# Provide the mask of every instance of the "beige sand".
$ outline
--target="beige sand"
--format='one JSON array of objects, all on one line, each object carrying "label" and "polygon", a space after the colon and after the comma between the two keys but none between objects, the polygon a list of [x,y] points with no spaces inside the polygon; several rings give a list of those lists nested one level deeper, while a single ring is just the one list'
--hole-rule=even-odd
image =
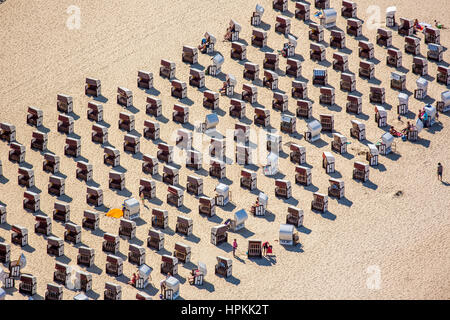
[{"label": "beige sand", "polygon": [[[192,245],[192,262],[204,261],[208,267],[207,283],[202,287],[190,286],[186,280],[192,264],[180,268],[181,298],[190,299],[450,299],[449,172],[448,115],[440,115],[442,123],[421,132],[418,143],[397,141],[397,153],[388,157],[380,156],[380,166],[370,169],[370,182],[365,186],[351,179],[353,161],[365,159],[359,152],[367,147],[352,138],[349,146],[350,160],[336,154],[336,167],[346,184],[347,206],[330,198],[329,213],[323,216],[310,210],[313,189],[326,193],[329,177],[321,167],[321,152],[330,150],[331,135],[321,135],[324,142],[320,148],[301,140],[297,142],[307,147],[307,163],[313,166],[313,188],[307,189],[294,184],[293,197],[305,213],[304,227],[299,232],[302,248],[284,248],[277,243],[279,225],[284,222],[289,203],[274,197],[274,181],[258,170],[258,188],[270,196],[269,209],[272,213],[264,218],[249,217],[246,230],[228,237],[239,241],[238,258],[233,260],[233,278],[226,280],[214,275],[215,256],[219,255],[232,256],[229,246],[215,247],[209,242],[211,226],[232,216],[232,212],[219,208],[216,223],[197,214],[197,198],[185,194],[185,206],[191,210],[187,215],[194,219],[194,237],[186,239],[177,234],[167,236],[165,248],[172,253],[175,242],[180,240]],[[17,0],[4,2],[0,7],[0,71],[0,120],[17,125],[17,140],[27,146],[26,160],[35,170],[37,186],[41,191],[41,211],[51,216],[55,198],[47,194],[48,175],[42,171],[42,156],[29,148],[33,128],[25,123],[27,106],[34,105],[44,110],[44,125],[50,130],[48,149],[62,156],[61,172],[67,175],[66,193],[71,199],[72,221],[81,225],[82,212],[89,207],[85,204],[85,184],[75,179],[75,161],[62,155],[65,136],[56,132],[56,94],[65,93],[74,96],[74,112],[80,117],[75,123],[75,132],[82,138],[82,156],[94,165],[94,180],[103,187],[106,206],[119,207],[124,198],[107,188],[109,167],[103,164],[101,147],[90,142],[91,123],[85,118],[89,98],[84,95],[84,78],[88,76],[101,78],[104,96],[109,99],[105,105],[105,121],[111,125],[109,131],[110,143],[122,150],[123,133],[117,129],[118,113],[124,109],[115,103],[117,85],[133,89],[137,132],[142,132],[145,115],[145,92],[136,87],[137,69],[147,69],[155,74],[155,88],[160,91],[164,116],[170,120],[174,98],[170,97],[170,83],[158,76],[159,60],[163,57],[177,62],[177,78],[187,81],[190,67],[181,62],[181,45],[197,45],[206,30],[215,34],[219,41],[216,49],[227,57],[222,71],[234,74],[238,80],[238,93],[242,86],[242,65],[229,59],[230,44],[220,41],[231,17],[243,25],[241,38],[249,42],[252,28],[249,23],[256,1],[221,0],[207,1],[30,1]],[[38,296],[44,296],[47,283],[52,282],[55,259],[47,255],[45,238],[33,234],[34,217],[22,209],[23,189],[16,184],[18,165],[7,161],[8,145],[1,142],[0,157],[7,183],[0,185],[0,200],[8,206],[8,226],[0,226],[0,240],[10,242],[9,225],[18,224],[28,227],[30,247],[24,248],[28,263],[24,271],[38,277]],[[104,273],[106,257],[101,250],[102,238],[83,229],[82,242],[96,250],[96,265],[91,296],[103,299],[104,281],[123,282],[123,299],[134,299],[137,290],[126,284],[126,278],[115,279]],[[438,17],[445,25],[450,22],[442,13],[450,8],[446,0],[413,3],[407,0],[397,0],[397,19],[403,16],[431,23]],[[329,111],[318,103],[319,88],[311,85],[312,69],[317,65],[309,60],[308,28],[303,22],[292,19],[292,33],[300,38],[297,53],[303,56],[303,75],[309,82],[309,97],[314,99],[313,116]],[[385,63],[385,49],[376,45],[375,56],[380,62],[376,67],[376,76],[386,88],[386,102],[394,107],[388,111],[388,122],[400,130],[404,124],[398,123],[396,114],[397,92],[389,88],[389,69]],[[352,115],[345,113],[346,94],[338,89],[339,74],[329,67],[329,83],[336,88],[336,103],[341,111],[331,111],[335,116],[335,131],[348,136]],[[369,84],[357,77],[357,90],[363,94],[363,109],[368,141],[377,142],[384,131],[375,125],[373,106],[368,103]],[[227,166],[235,208],[248,208],[257,197],[239,186],[240,165]],[[275,259],[249,260],[245,256],[247,237],[271,241],[274,247]],[[135,198],[142,173],[140,161],[121,151],[121,163],[126,169],[126,185]],[[268,46],[275,50],[280,50],[285,39],[274,31],[276,12],[271,9],[271,1],[265,0],[264,22],[271,25]],[[158,300],[159,281],[165,277],[159,272],[160,254],[147,248],[147,263],[153,267],[153,287],[145,289]],[[187,95],[192,102],[190,123],[203,120],[208,111],[201,106],[202,93],[190,86]],[[169,226],[174,231],[178,210],[165,204],[167,185],[157,181],[157,196],[162,202],[161,207],[170,211]],[[81,30],[70,30],[66,27],[67,9],[71,4],[81,8]],[[145,244],[150,223],[150,209],[142,208],[145,224],[138,227],[137,238]],[[367,269],[380,268],[381,288],[372,291],[365,283],[371,279]],[[280,158],[280,168],[285,177],[294,183],[294,165],[286,158]],[[117,234],[119,221],[101,216],[101,230]],[[170,121],[162,124],[162,140],[170,142],[172,131],[182,126]],[[77,249],[66,242],[64,260],[75,267]],[[264,53],[249,45],[247,59],[262,65]],[[226,114],[220,117],[219,131],[223,133],[237,121]],[[437,100],[445,87],[433,81],[429,87],[429,96]],[[269,108],[273,93],[260,87],[259,102]],[[156,144],[141,138],[141,152],[156,155]],[[205,194],[212,196],[218,180],[205,177]],[[358,1],[358,17],[367,20],[366,9],[372,1]],[[444,184],[436,180],[436,167],[438,160],[445,165]],[[218,91],[221,80],[207,76],[206,87]],[[281,113],[271,110],[271,124],[278,129]],[[289,93],[291,78],[280,77],[280,88]],[[417,77],[408,71],[407,88],[412,93]],[[353,53],[350,60],[350,71],[357,72],[359,58]],[[410,109],[416,113],[424,104],[410,97]],[[383,24],[385,9],[395,1],[376,1],[380,7]],[[403,38],[394,33],[393,45],[403,51]],[[53,233],[63,238],[64,226],[54,222]],[[357,41],[347,36],[347,47],[357,53]],[[363,34],[375,42],[375,31],[363,26]],[[441,43],[446,47],[450,41],[449,31],[441,32]],[[184,188],[187,175],[193,172],[182,167],[180,183]],[[124,272],[129,278],[136,267],[125,261]],[[8,292],[7,299],[25,299],[17,290]],[[404,54],[403,67],[411,70],[412,56]],[[124,256],[128,253],[128,241],[121,240],[120,251]],[[202,54],[198,62],[207,68],[210,57]],[[305,131],[306,121],[298,119],[297,128],[301,134]],[[228,98],[221,97],[220,109],[228,111]],[[12,256],[15,260],[22,252],[18,246],[12,246]],[[436,77],[436,63],[429,63],[429,75]],[[65,288],[64,299],[71,299],[76,293]],[[345,31],[345,20],[338,15],[338,26]],[[253,118],[252,106],[247,105],[247,118]],[[331,6],[340,11],[340,1],[333,0]],[[333,50],[327,47],[327,60],[331,61]],[[295,102],[290,97],[289,110],[295,111]],[[426,46],[421,42],[421,53],[426,56]],[[283,142],[296,140],[283,134]],[[280,69],[285,70],[285,60],[281,58]],[[290,13],[294,12],[294,2],[289,2]],[[325,31],[325,41],[329,42],[329,31]],[[402,190],[402,197],[393,195]]]}]

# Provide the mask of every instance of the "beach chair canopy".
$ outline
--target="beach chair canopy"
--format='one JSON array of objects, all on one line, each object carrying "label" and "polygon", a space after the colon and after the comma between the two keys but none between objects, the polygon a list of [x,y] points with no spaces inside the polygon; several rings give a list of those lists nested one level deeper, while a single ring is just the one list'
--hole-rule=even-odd
[{"label": "beach chair canopy", "polygon": [[141,277],[148,278],[153,270],[151,267],[144,263],[139,268],[139,273]]},{"label": "beach chair canopy", "polygon": [[398,9],[394,6],[391,6],[387,8],[386,11],[386,15],[391,17],[394,16],[397,10]]},{"label": "beach chair canopy", "polygon": [[362,24],[360,20],[352,18],[348,19],[347,20],[347,25],[351,27],[357,28],[361,26]]},{"label": "beach chair canopy", "polygon": [[256,4],[255,12],[256,12],[261,16],[263,15],[264,11],[264,7],[262,5],[258,4]]},{"label": "beach chair canopy", "polygon": [[343,31],[339,30],[331,30],[331,37],[337,39],[345,39],[345,33]]},{"label": "beach chair canopy", "polygon": [[304,174],[308,175],[311,174],[311,168],[310,168],[303,166],[296,166],[295,171],[300,174]]},{"label": "beach chair canopy", "polygon": [[328,196],[324,194],[317,192],[316,191],[313,195],[314,199],[324,199],[322,200],[326,201],[328,200]]},{"label": "beach chair canopy", "polygon": [[140,137],[129,134],[126,134],[124,137],[124,141],[131,143],[136,144],[139,142],[139,138]]},{"label": "beach chair canopy", "polygon": [[203,196],[199,198],[199,203],[205,205],[209,206],[210,207],[214,206],[215,202],[216,201],[212,198],[204,196]]},{"label": "beach chair canopy", "polygon": [[172,80],[171,85],[176,88],[179,89],[185,89],[187,86],[186,82],[179,80]]},{"label": "beach chair canopy", "polygon": [[252,31],[252,35],[256,38],[260,39],[264,39],[267,38],[267,32],[262,30],[254,29]]},{"label": "beach chair canopy", "polygon": [[248,218],[248,215],[244,209],[239,209],[241,210],[236,211],[234,215],[234,219],[237,225],[240,224],[244,223]]},{"label": "beach chair canopy", "polygon": [[190,226],[191,224],[192,226],[193,222],[192,218],[187,217],[183,216],[177,216],[177,223],[185,224]]},{"label": "beach chair canopy", "polygon": [[195,47],[184,45],[182,51],[183,49],[183,52],[193,55],[197,53],[198,51],[199,50]]},{"label": "beach chair canopy", "polygon": [[337,18],[337,13],[335,9],[331,8],[327,8],[322,11],[323,12],[321,18],[324,19],[325,24],[329,24],[335,22]]},{"label": "beach chair canopy", "polygon": [[210,90],[206,90],[205,92],[204,90],[204,97],[210,100],[217,100],[219,98],[219,94],[216,92],[214,92]]},{"label": "beach chair canopy", "polygon": [[168,188],[168,192],[177,196],[177,197],[181,197],[183,194],[183,190],[177,187],[173,186],[169,186]]},{"label": "beach chair canopy", "polygon": [[303,90],[307,88],[307,83],[302,81],[293,80],[292,83],[292,87],[295,88],[303,89]]},{"label": "beach chair canopy", "polygon": [[322,128],[322,126],[320,122],[316,120],[310,121],[307,125],[308,130],[313,136],[321,132]]},{"label": "beach chair canopy", "polygon": [[237,81],[234,75],[230,74],[227,74],[226,78],[229,85],[231,85],[235,86],[237,83]]},{"label": "beach chair canopy", "polygon": [[372,144],[368,144],[369,151],[371,155],[379,155],[379,151],[377,147],[375,146],[377,145]]},{"label": "beach chair canopy", "polygon": [[210,165],[214,167],[219,167],[220,169],[224,169],[225,167],[225,163],[219,160],[215,159],[210,159]]},{"label": "beach chair canopy", "polygon": [[221,183],[215,187],[215,190],[219,195],[228,196],[229,190],[229,186],[225,184]]},{"label": "beach chair canopy", "polygon": [[241,25],[238,23],[233,19],[231,19],[229,24],[231,28],[232,27],[235,30],[233,31],[240,32],[241,30]]},{"label": "beach chair canopy", "polygon": [[297,119],[293,116],[289,115],[282,115],[281,118],[281,122],[286,123],[294,123],[296,120]]},{"label": "beach chair canopy", "polygon": [[314,22],[311,22],[309,25],[310,29],[317,32],[323,32],[324,28],[323,26],[318,24]]},{"label": "beach chair canopy", "polygon": [[138,73],[138,77],[142,79],[150,80],[153,79],[153,74],[150,72],[142,70],[139,70]]},{"label": "beach chair canopy", "polygon": [[173,150],[173,146],[169,146],[168,144],[164,143],[159,143],[158,145],[158,149],[163,150],[161,151],[172,152]]},{"label": "beach chair canopy", "polygon": [[149,120],[145,120],[144,123],[144,127],[149,128],[155,130],[160,129],[160,125],[159,122]]},{"label": "beach chair canopy", "polygon": [[154,97],[150,96],[147,96],[146,101],[146,102],[152,106],[157,106],[161,104],[161,99]]},{"label": "beach chair canopy", "polygon": [[63,102],[67,104],[70,104],[73,100],[74,99],[70,96],[65,94],[57,94],[57,100]]},{"label": "beach chair canopy", "polygon": [[133,198],[129,198],[129,199],[124,200],[124,206],[127,208],[134,208],[138,207],[139,209],[139,203],[137,199]]},{"label": "beach chair canopy", "polygon": [[388,146],[390,146],[394,140],[394,137],[389,133],[387,132],[385,133],[381,136],[382,142]]},{"label": "beach chair canopy", "polygon": [[387,112],[384,107],[380,106],[375,106],[375,109],[378,114],[382,117],[387,117]]},{"label": "beach chair canopy", "polygon": [[265,77],[269,79],[277,80],[278,78],[278,74],[270,70],[264,70],[264,77]]},{"label": "beach chair canopy", "polygon": [[398,81],[402,81],[406,79],[406,75],[405,74],[401,74],[396,72],[391,72],[391,79]]},{"label": "beach chair canopy", "polygon": [[325,160],[329,163],[333,163],[335,162],[335,158],[333,154],[330,152],[323,152],[323,159],[327,159]]},{"label": "beach chair canopy", "polygon": [[169,69],[174,69],[175,67],[175,62],[169,61],[171,60],[161,59],[161,65],[166,68]]},{"label": "beach chair canopy", "polygon": [[443,47],[440,45],[432,43],[430,43],[429,45],[428,43],[428,48],[430,51],[437,52],[439,53],[443,51]]},{"label": "beach chair canopy", "polygon": [[253,179],[256,178],[256,172],[251,171],[247,169],[242,169],[241,171],[241,175],[242,177],[251,178]]},{"label": "beach chair canopy", "polygon": [[290,150],[292,151],[301,152],[299,153],[304,153],[306,152],[306,148],[303,146],[301,146],[297,144],[291,144],[290,146]]},{"label": "beach chair canopy", "polygon": [[173,292],[177,292],[179,291],[180,283],[178,279],[172,276],[165,280],[166,288],[169,289],[173,290]]},{"label": "beach chair canopy", "polygon": [[123,180],[125,177],[124,173],[119,172],[115,171],[110,171],[109,173],[109,177],[110,179],[119,180]]},{"label": "beach chair canopy", "polygon": [[339,133],[333,133],[333,136],[335,141],[339,141],[341,144],[345,144],[347,142],[347,138],[343,135]]},{"label": "beach chair canopy", "polygon": [[334,186],[332,185],[334,185],[341,189],[344,188],[345,184],[343,180],[335,179],[336,178],[331,178],[329,179],[330,185]]},{"label": "beach chair canopy", "polygon": [[378,34],[384,37],[392,37],[392,30],[390,30],[383,28],[378,28],[377,31]]},{"label": "beach chair canopy", "polygon": [[198,270],[204,275],[202,276],[206,276],[207,274],[207,268],[205,263],[199,261],[197,265]]},{"label": "beach chair canopy", "polygon": [[450,103],[450,90],[448,90],[441,93],[441,99],[445,106],[448,106]]},{"label": "beach chair canopy", "polygon": [[234,49],[239,51],[243,51],[246,50],[246,45],[242,43],[238,42],[232,42],[231,46],[233,50]]},{"label": "beach chair canopy", "polygon": [[314,51],[319,52],[325,51],[325,46],[321,44],[315,43],[310,43],[310,49]]},{"label": "beach chair canopy", "polygon": [[411,36],[407,36],[406,38],[405,36],[405,41],[406,43],[411,45],[416,46],[420,44],[420,39],[416,37]]},{"label": "beach chair canopy", "polygon": [[[324,95],[332,96],[334,93],[334,88],[325,87],[321,87],[320,89],[320,93]],[[342,73],[341,76],[342,78]]]},{"label": "beach chair canopy", "polygon": [[221,256],[217,256],[216,258],[219,264],[221,263],[226,267],[231,267],[232,265],[232,259],[225,257]]},{"label": "beach chair canopy", "polygon": [[25,191],[24,194],[24,198],[34,201],[38,201],[40,198],[40,194],[29,191]]},{"label": "beach chair canopy", "polygon": [[360,40],[358,44],[359,47],[366,50],[372,50],[374,48],[373,43],[372,43],[368,41],[364,41]]},{"label": "beach chair canopy", "polygon": [[338,61],[339,62],[344,63],[348,61],[348,55],[343,53],[338,52],[334,52],[336,53],[333,53],[333,59]]},{"label": "beach chair canopy", "polygon": [[360,131],[365,129],[365,124],[357,120],[351,120],[351,121],[353,128],[357,129],[361,130]]},{"label": "beach chair canopy", "polygon": [[89,85],[97,86],[97,87],[101,85],[101,81],[99,79],[91,78],[89,78],[89,77],[85,79],[85,83]]},{"label": "beach chair canopy", "polygon": [[402,56],[402,52],[401,51],[397,49],[390,48],[387,50],[387,54],[390,56],[398,58]]},{"label": "beach chair canopy", "polygon": [[133,121],[135,120],[135,116],[132,114],[125,112],[120,112],[119,114],[119,118],[122,120],[129,121]]},{"label": "beach chair canopy", "polygon": [[358,161],[355,161],[354,164],[354,168],[360,171],[367,172],[369,169],[369,165],[366,163]]},{"label": "beach chair canopy", "polygon": [[360,68],[370,70],[374,69],[374,63],[369,61],[365,61],[361,60],[359,66],[360,64]]},{"label": "beach chair canopy", "polygon": [[416,84],[419,90],[420,89],[426,90],[428,86],[428,82],[425,78],[421,77],[417,80],[416,79]]},{"label": "beach chair canopy", "polygon": [[292,241],[293,239],[294,229],[294,225],[288,224],[280,224],[279,235],[279,239],[281,240]]},{"label": "beach chair canopy", "polygon": [[305,108],[309,110],[310,109],[312,108],[312,102],[307,100],[297,100],[297,106],[301,108]]},{"label": "beach chair canopy", "polygon": [[288,95],[283,93],[275,92],[274,91],[273,97],[276,101],[277,100],[281,102],[285,102],[288,101]]},{"label": "beach chair canopy", "polygon": [[289,34],[288,37],[288,42],[291,46],[295,48],[297,45],[297,38],[293,35]]},{"label": "beach chair canopy", "polygon": [[177,131],[177,135],[183,137],[183,139],[192,139],[192,132],[186,129],[178,129]]},{"label": "beach chair canopy", "polygon": [[127,88],[123,87],[118,87],[117,92],[118,94],[129,97],[132,96],[132,91]]},{"label": "beach chair canopy", "polygon": [[158,208],[153,208],[152,211],[152,215],[154,215],[158,217],[164,217],[164,218],[168,217],[168,212],[167,210],[157,209]]},{"label": "beach chair canopy", "polygon": [[362,97],[353,95],[348,95],[347,97],[347,101],[348,101],[354,104],[358,104],[362,103]]},{"label": "beach chair canopy", "polygon": [[204,78],[205,76],[205,72],[202,70],[197,69],[193,68],[191,68],[190,71],[190,75],[194,76],[196,78]]},{"label": "beach chair canopy", "polygon": [[327,74],[327,70],[325,69],[313,69],[313,76],[316,77],[325,77]]},{"label": "beach chair canopy", "polygon": [[97,196],[101,196],[103,192],[102,193],[102,189],[94,187],[87,187],[87,193],[93,195]]},{"label": "beach chair canopy", "polygon": [[208,32],[205,32],[204,37],[211,43],[216,43],[216,37],[212,34]]},{"label": "beach chair canopy", "polygon": [[222,54],[220,53],[216,53],[214,57],[212,58],[213,64],[214,65],[218,68],[222,67],[221,66],[224,62],[224,58]]},{"label": "beach chair canopy", "polygon": [[354,74],[345,73],[341,73],[341,80],[345,81],[346,82],[352,82],[356,81],[356,78]]},{"label": "beach chair canopy", "polygon": [[425,112],[427,113],[429,117],[434,118],[436,114],[436,107],[431,105],[426,105],[424,108]]},{"label": "beach chair canopy", "polygon": [[402,17],[400,19],[400,25],[404,27],[408,28],[412,27],[414,23],[412,19],[409,19]]},{"label": "beach chair canopy", "polygon": [[258,199],[259,203],[265,207],[267,206],[268,201],[268,197],[265,193],[261,192],[260,192],[258,196]]},{"label": "beach chair canopy", "polygon": [[95,124],[92,126],[92,130],[97,132],[99,134],[103,134],[103,135],[107,133],[108,130],[107,127],[97,124]]},{"label": "beach chair canopy", "polygon": [[296,59],[290,58],[288,58],[286,62],[288,63],[286,64],[292,67],[297,69],[301,67],[301,61]]}]

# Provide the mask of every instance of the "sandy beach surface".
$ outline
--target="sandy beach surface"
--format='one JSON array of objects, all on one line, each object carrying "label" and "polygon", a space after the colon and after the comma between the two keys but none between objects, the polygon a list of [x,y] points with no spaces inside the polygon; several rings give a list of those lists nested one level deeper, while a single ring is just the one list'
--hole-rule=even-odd
[{"label": "sandy beach surface", "polygon": [[[307,165],[312,167],[312,186],[304,187],[294,183],[295,165],[289,161],[289,148],[285,144],[280,159],[280,174],[267,178],[257,166],[258,189],[269,196],[268,213],[263,217],[249,216],[244,230],[229,233],[229,242],[216,247],[210,243],[210,228],[232,217],[236,210],[243,208],[249,211],[258,193],[239,188],[240,165],[234,163],[227,166],[227,182],[232,192],[232,204],[217,208],[217,216],[209,219],[198,214],[198,198],[185,193],[182,211],[166,203],[167,186],[157,175],[157,198],[141,207],[142,220],[138,225],[136,239],[129,241],[121,238],[119,255],[126,259],[129,243],[146,245],[148,231],[151,226],[151,208],[158,207],[169,210],[169,228],[166,232],[165,250],[157,252],[147,247],[146,263],[153,268],[152,285],[144,290],[155,299],[159,299],[159,283],[165,276],[160,273],[161,254],[171,254],[177,240],[192,246],[192,262],[179,267],[182,299],[450,299],[450,156],[448,140],[450,123],[449,114],[440,114],[439,123],[422,131],[417,142],[396,140],[396,152],[380,158],[380,165],[370,168],[370,181],[364,184],[352,179],[353,162],[358,160],[365,161],[366,143],[376,143],[389,127],[378,128],[374,120],[374,105],[369,103],[369,82],[357,76],[357,90],[363,97],[363,114],[357,116],[344,112],[347,94],[339,89],[340,74],[331,68],[334,49],[328,46],[330,31],[325,31],[326,53],[329,82],[336,90],[336,104],[330,107],[319,104],[319,87],[312,85],[312,69],[320,65],[309,59],[308,25],[294,18],[295,3],[289,0],[289,12],[284,13],[292,19],[291,33],[298,37],[297,55],[302,61],[302,77],[308,81],[308,97],[313,100],[313,116],[318,120],[321,113],[332,113],[335,118],[335,131],[344,134],[350,142],[347,156],[336,154],[336,173],[328,176],[322,167],[322,152],[331,150],[332,135],[323,133],[321,142],[312,144],[303,139],[307,121],[297,118],[297,136],[283,135],[283,143],[294,142],[307,147]],[[170,82],[158,75],[160,59],[165,58],[177,62],[176,77],[188,83],[190,65],[181,62],[182,45],[198,46],[206,30],[217,36],[216,50],[226,56],[222,71],[236,76],[238,94],[246,81],[242,77],[243,63],[229,58],[230,43],[221,41],[231,17],[242,25],[241,40],[248,43],[246,59],[260,65],[262,78],[263,51],[280,50],[286,40],[274,30],[276,13],[269,0],[258,1],[265,7],[262,27],[268,31],[268,48],[262,50],[252,46],[250,18],[257,0],[128,1],[110,0],[99,1],[55,0],[36,1],[12,0],[0,4],[0,121],[14,124],[17,129],[17,141],[26,146],[26,165],[35,169],[36,191],[40,192],[42,213],[51,216],[56,198],[47,193],[48,174],[42,171],[43,153],[29,149],[32,132],[37,129],[26,124],[27,106],[35,106],[44,110],[44,126],[40,128],[49,134],[48,150],[61,156],[61,173],[66,176],[66,195],[58,199],[70,203],[72,223],[81,224],[84,209],[93,209],[85,203],[86,183],[75,178],[76,161],[63,155],[66,135],[57,132],[56,96],[59,92],[71,95],[74,101],[75,137],[82,138],[81,156],[93,165],[94,180],[104,190],[105,208],[120,208],[122,201],[131,196],[138,198],[139,178],[152,178],[142,172],[139,157],[124,153],[122,147],[124,132],[117,128],[119,113],[125,109],[115,103],[117,86],[125,86],[133,91],[134,107],[127,110],[136,115],[136,133],[142,134],[144,120],[153,118],[145,114],[146,92],[136,87],[137,71],[143,69],[154,73],[154,89],[149,91],[162,99],[161,140],[174,145],[174,131],[182,126],[171,120],[172,106],[178,100],[170,96]],[[25,253],[27,265],[23,271],[37,277],[38,286],[36,299],[44,297],[47,283],[52,282],[55,261],[63,261],[76,269],[77,246],[65,242],[65,256],[56,259],[46,254],[46,238],[34,233],[35,216],[22,208],[24,188],[17,185],[18,164],[8,161],[9,144],[0,141],[0,156],[3,166],[3,175],[0,186],[0,201],[7,206],[7,224],[0,225],[0,242],[11,242],[11,225],[18,224],[29,229],[29,247],[10,246],[13,260]],[[92,142],[90,136],[92,122],[86,119],[87,104],[92,99],[84,94],[85,77],[101,78],[105,121],[109,126],[109,143],[121,151],[121,169],[126,173],[126,191],[118,192],[108,189],[108,173],[112,168],[104,165],[101,146]],[[86,269],[93,274],[93,289],[88,296],[103,300],[104,282],[111,281],[122,285],[123,299],[134,299],[138,289],[126,284],[137,267],[124,261],[124,276],[116,278],[105,274],[106,254],[101,250],[103,232],[118,233],[119,220],[105,216],[103,207],[100,225],[101,232],[93,233],[83,228],[82,243],[96,250],[95,267]],[[435,18],[448,26],[449,1],[439,0],[418,3],[408,0],[378,1],[358,0],[358,18],[369,21],[368,6],[379,5],[383,27],[385,9],[394,4],[397,8],[397,19],[405,17],[432,24]],[[386,66],[386,48],[375,45],[375,74],[378,84],[385,87],[388,123],[400,131],[408,119],[397,120],[397,92],[389,87],[390,67]],[[285,248],[278,243],[279,223],[285,223],[288,205],[298,206],[305,211],[304,226],[298,229],[300,245]],[[311,212],[310,205],[315,190],[326,194],[330,176],[345,180],[345,200],[329,199],[328,213]],[[190,106],[190,127],[211,112],[202,106],[203,92],[188,85],[188,99],[181,101]],[[217,255],[232,257],[232,239],[238,242],[237,258],[233,258],[233,276],[227,279],[213,275]],[[204,195],[213,196],[218,180],[208,176],[209,163],[205,163],[202,170],[196,173],[181,164],[180,185],[186,187],[186,175],[195,174],[204,177]],[[246,255],[248,239],[260,239],[273,245],[274,256],[249,260]],[[229,98],[222,95],[220,102],[218,131],[224,134],[240,120],[228,116]],[[435,104],[446,87],[435,82],[437,63],[429,61],[428,102]],[[271,109],[272,91],[259,86],[258,103],[270,109],[272,127],[279,129],[280,112]],[[190,271],[200,261],[206,263],[208,272],[203,287],[190,286],[187,280]],[[292,198],[284,201],[274,195],[274,178],[283,178],[292,181]],[[184,237],[174,232],[177,215],[190,216],[194,222],[193,236]],[[407,94],[413,94],[418,76],[411,72],[413,55],[403,53],[403,71],[407,73]],[[352,118],[366,123],[367,141],[360,142],[348,136]],[[356,74],[359,64],[358,41],[347,35],[350,71]],[[71,29],[66,26],[69,6],[79,7],[81,16],[80,29]],[[292,78],[283,75],[287,60],[280,57],[280,90],[290,93]],[[157,144],[141,137],[141,153],[156,156]],[[346,21],[340,14],[341,1],[332,0],[330,5],[338,11],[337,27],[345,31]],[[206,88],[217,92],[222,85],[221,79],[206,76]],[[364,23],[363,35],[374,44],[377,32]],[[425,103],[410,96],[410,110],[416,114]],[[393,46],[403,51],[404,39],[394,30]],[[52,233],[63,239],[64,225],[54,221]],[[441,44],[446,48],[450,42],[450,30],[441,30]],[[17,291],[18,281],[15,290],[7,290],[7,299],[27,299]],[[199,54],[199,68],[208,68],[211,56]],[[436,170],[438,161],[444,165],[444,182],[437,181]],[[79,292],[64,288],[64,299],[71,299]],[[247,123],[253,122],[253,107],[247,103]],[[296,101],[289,96],[289,112],[295,113]],[[423,36],[419,34],[422,55],[427,56]],[[445,51],[444,60],[450,59]]]}]

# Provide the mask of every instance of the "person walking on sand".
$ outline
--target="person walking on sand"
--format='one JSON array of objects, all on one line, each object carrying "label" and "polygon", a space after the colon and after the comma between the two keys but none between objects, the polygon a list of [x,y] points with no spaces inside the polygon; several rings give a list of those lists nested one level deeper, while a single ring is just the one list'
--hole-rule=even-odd
[{"label": "person walking on sand", "polygon": [[145,201],[145,197],[143,192],[141,192],[140,195],[141,202],[143,206],[145,206],[144,199]]},{"label": "person walking on sand", "polygon": [[267,241],[263,243],[263,255],[266,256],[268,248],[269,248],[269,244]]},{"label": "person walking on sand", "polygon": [[439,161],[437,169],[438,180],[442,181],[443,167],[441,163]]},{"label": "person walking on sand", "polygon": [[233,257],[237,256],[235,254],[235,253],[238,246],[237,243],[236,239],[234,239],[233,243],[232,247],[233,245]]}]

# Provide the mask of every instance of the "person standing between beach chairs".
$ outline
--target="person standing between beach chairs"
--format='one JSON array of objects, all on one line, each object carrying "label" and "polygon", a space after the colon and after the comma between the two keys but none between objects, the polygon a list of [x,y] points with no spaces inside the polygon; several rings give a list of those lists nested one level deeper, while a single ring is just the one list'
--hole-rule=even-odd
[{"label": "person standing between beach chairs", "polygon": [[232,247],[233,245],[233,257],[235,257],[235,253],[238,246],[237,243],[236,239],[234,239],[233,243]]},{"label": "person standing between beach chairs", "polygon": [[443,167],[441,163],[438,163],[437,171],[438,179],[438,180],[442,181]]}]

